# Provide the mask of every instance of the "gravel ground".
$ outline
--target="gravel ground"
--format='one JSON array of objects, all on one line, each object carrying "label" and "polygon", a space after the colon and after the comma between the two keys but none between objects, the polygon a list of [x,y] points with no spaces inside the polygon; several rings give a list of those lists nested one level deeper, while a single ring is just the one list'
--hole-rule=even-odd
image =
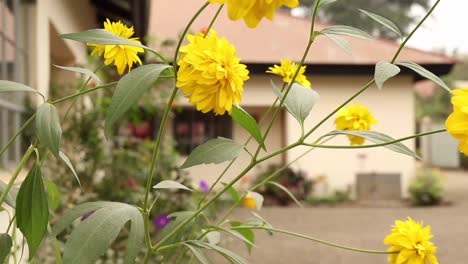
[{"label": "gravel ground", "polygon": [[[271,207],[262,209],[260,214],[276,228],[284,229],[355,247],[384,250],[387,248],[382,241],[389,231],[395,219],[404,219],[409,216],[416,220],[432,225],[432,230],[435,236],[433,241],[438,247],[438,256],[440,263],[459,264],[467,263],[468,252],[465,248],[468,241],[468,181],[468,172],[453,171],[447,173],[447,199],[453,202],[449,205],[423,208],[413,208],[404,206],[388,208],[356,207],[319,207],[297,208]],[[247,253],[243,244],[233,241],[227,247],[243,254],[240,254],[252,263],[280,263],[340,264],[349,263],[371,264],[386,263],[386,255],[373,255],[342,250],[317,244],[313,242],[281,235],[270,236],[264,232],[256,231],[256,246],[251,255]],[[230,219],[244,219],[252,217],[250,211],[243,209],[236,212]],[[214,263],[227,263],[225,259],[214,257]]]}]

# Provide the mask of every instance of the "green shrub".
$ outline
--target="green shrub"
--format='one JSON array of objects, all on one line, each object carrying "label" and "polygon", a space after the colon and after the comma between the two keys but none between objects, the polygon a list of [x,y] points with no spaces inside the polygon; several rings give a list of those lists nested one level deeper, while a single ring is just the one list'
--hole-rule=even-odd
[{"label": "green shrub", "polygon": [[413,179],[409,187],[409,192],[411,196],[412,204],[420,206],[435,205],[440,203],[443,197],[445,190],[442,179],[444,176],[439,170],[435,169],[422,169]]}]

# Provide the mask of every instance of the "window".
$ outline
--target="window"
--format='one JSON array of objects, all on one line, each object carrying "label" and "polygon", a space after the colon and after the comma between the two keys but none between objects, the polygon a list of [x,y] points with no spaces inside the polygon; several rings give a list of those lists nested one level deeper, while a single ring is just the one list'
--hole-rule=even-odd
[{"label": "window", "polygon": [[[27,43],[28,43],[27,29],[28,19],[26,5],[22,4],[20,0],[0,0],[0,79],[13,81],[28,84],[29,78],[27,69],[28,63]],[[23,103],[24,97],[24,93],[10,93],[0,95],[0,147],[5,146],[10,138],[17,132],[22,123],[21,116],[24,110]],[[6,167],[11,163],[17,163],[21,156],[21,143],[19,137],[10,148],[4,153],[0,159],[0,167]]]},{"label": "window", "polygon": [[193,109],[183,109],[183,110],[175,114],[173,131],[174,137],[177,143],[177,148],[182,155],[187,155],[195,148],[210,139],[221,137],[232,138],[232,121],[229,115],[216,116],[211,112],[206,114]]}]

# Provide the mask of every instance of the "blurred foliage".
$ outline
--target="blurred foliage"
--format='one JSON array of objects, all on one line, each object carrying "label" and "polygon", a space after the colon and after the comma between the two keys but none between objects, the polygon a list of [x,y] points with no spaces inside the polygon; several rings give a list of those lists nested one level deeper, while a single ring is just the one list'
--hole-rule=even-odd
[{"label": "blurred foliage", "polygon": [[[299,170],[294,170],[290,168],[281,169],[282,165],[269,165],[264,171],[259,173],[254,179],[253,185],[258,184],[277,171],[280,170],[275,177],[273,177],[270,181],[279,183],[289,190],[298,200],[303,200],[311,193],[314,183],[312,180],[308,179],[304,172]],[[269,199],[278,204],[287,205],[293,202],[293,201],[286,192],[275,186],[270,184],[265,184],[258,189],[258,192],[263,195],[265,199]]]},{"label": "blurred foliage", "polygon": [[349,189],[347,190],[335,190],[332,195],[320,197],[316,197],[312,196],[306,198],[306,202],[312,205],[335,205],[341,203],[350,201],[350,191]]},{"label": "blurred foliage", "polygon": [[[332,23],[352,26],[363,30],[377,36],[388,38],[397,38],[398,36],[379,24],[373,21],[361,12],[358,9],[362,9],[382,16],[394,22],[404,34],[408,32],[408,27],[420,19],[409,12],[414,6],[418,6],[426,10],[429,8],[430,2],[429,0],[350,0],[339,0],[323,8],[318,14],[320,19]],[[299,4],[309,7],[313,7],[315,0],[301,0]]]},{"label": "blurred foliage", "polygon": [[437,169],[431,169],[425,168],[418,172],[416,176],[412,180],[409,186],[409,191],[411,198],[411,200],[414,205],[421,206],[435,205],[441,202],[445,191],[445,187],[443,183],[443,179],[444,175]]}]

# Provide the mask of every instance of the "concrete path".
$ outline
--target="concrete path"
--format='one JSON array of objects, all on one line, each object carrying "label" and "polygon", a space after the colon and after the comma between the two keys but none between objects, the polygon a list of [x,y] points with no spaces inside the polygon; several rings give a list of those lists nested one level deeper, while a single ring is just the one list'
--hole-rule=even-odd
[{"label": "concrete path", "polygon": [[[439,250],[437,255],[441,264],[463,264],[468,263],[468,208],[468,172],[451,171],[447,173],[448,198],[454,204],[445,206],[421,208],[400,207],[386,208],[332,207],[328,208],[320,207],[296,208],[272,207],[262,209],[260,214],[276,228],[284,229],[355,247],[384,250],[388,247],[382,241],[389,231],[395,219],[404,219],[409,216],[416,220],[432,225],[432,230],[435,236],[433,240]],[[333,248],[297,238],[293,238],[283,235],[275,235],[271,237],[264,232],[256,231],[256,242],[257,248],[253,249],[252,255],[248,255],[243,244],[233,241],[228,247],[242,253],[244,257],[252,263],[279,264],[285,263],[294,264],[308,263],[313,264],[356,264],[370,264],[387,263],[385,255],[373,255],[342,250]],[[242,219],[251,218],[250,210],[241,209],[230,219]],[[217,257],[215,263],[226,263],[226,261]]]}]

